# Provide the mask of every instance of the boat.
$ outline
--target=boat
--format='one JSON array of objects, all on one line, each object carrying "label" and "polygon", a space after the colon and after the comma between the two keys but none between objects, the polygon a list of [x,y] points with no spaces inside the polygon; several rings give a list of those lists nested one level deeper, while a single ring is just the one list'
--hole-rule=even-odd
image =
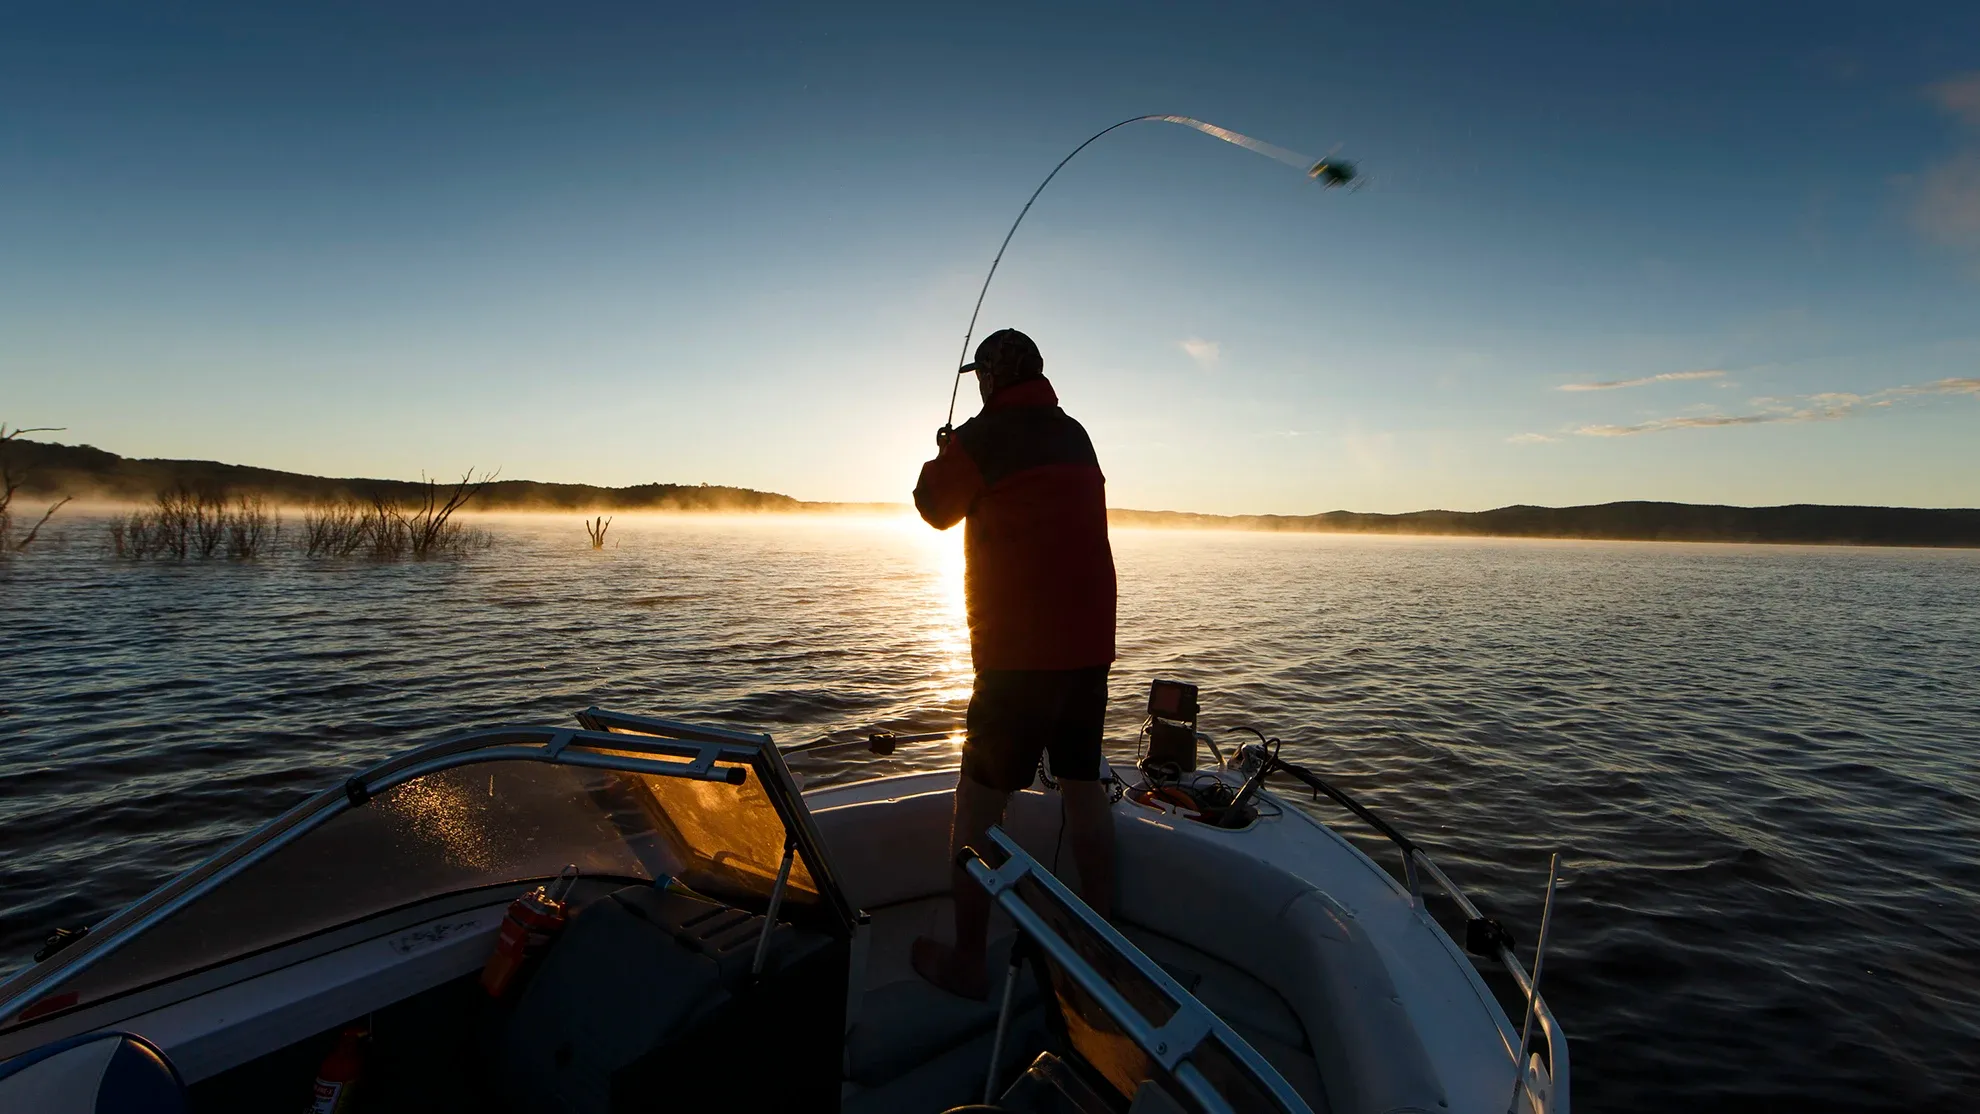
[{"label": "boat", "polygon": [[[985,841],[952,863],[948,848],[955,771],[909,773],[804,789],[790,764],[844,740],[781,749],[765,733],[589,708],[571,725],[470,730],[373,765],[314,796],[0,984],[0,1111],[572,1112],[770,1110],[921,1114],[952,1110],[1277,1112],[1281,1114],[1568,1114],[1568,1042],[1498,925],[1484,916],[1423,850],[1342,790],[1258,741],[1226,753],[1188,717],[1185,758],[1116,779],[1117,899],[1110,922],[1078,900],[1055,787],[1044,770]],[[991,993],[985,1002],[955,997],[917,978],[907,959],[916,935],[944,932],[957,867],[993,896]],[[1395,876],[1294,800],[1303,791],[1336,803],[1388,841],[1402,862]],[[1525,1017],[1516,1024],[1465,949],[1502,970]],[[1427,894],[1440,894],[1465,922],[1465,947],[1441,926]],[[874,752],[951,736],[940,733],[865,739]],[[1216,760],[1186,769],[1200,739]],[[1177,723],[1151,716],[1173,745]]]}]

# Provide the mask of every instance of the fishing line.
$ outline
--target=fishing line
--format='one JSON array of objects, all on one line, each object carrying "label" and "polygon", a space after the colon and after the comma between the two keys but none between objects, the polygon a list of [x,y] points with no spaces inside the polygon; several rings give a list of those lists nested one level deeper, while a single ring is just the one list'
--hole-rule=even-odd
[{"label": "fishing line", "polygon": [[1319,161],[1307,156],[1203,121],[1181,116],[1167,115],[1152,118],[1160,121],[1174,123],[1193,128],[1203,133],[1264,155],[1303,171],[1308,171]]},{"label": "fishing line", "polygon": [[1188,127],[1210,136],[1255,152],[1303,171],[1329,188],[1352,183],[1357,175],[1351,163],[1323,159],[1315,160],[1298,153],[1204,121],[1179,115],[1151,114],[1126,119],[1101,130],[1083,142],[1059,162],[1038,186],[1023,207],[1004,238],[991,264],[972,311],[958,363],[945,430],[952,427],[962,370],[969,360],[970,346],[983,302],[1003,256],[1017,229],[1038,197],[1061,169],[1089,145],[1115,130],[1136,122],[1166,122]]}]

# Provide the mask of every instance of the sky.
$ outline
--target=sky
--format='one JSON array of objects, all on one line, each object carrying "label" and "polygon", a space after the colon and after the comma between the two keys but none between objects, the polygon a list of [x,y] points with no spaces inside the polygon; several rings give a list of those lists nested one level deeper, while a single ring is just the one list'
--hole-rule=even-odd
[{"label": "sky", "polygon": [[1037,339],[1065,408],[1092,433],[1115,506],[1227,513],[1389,512],[1646,499],[1757,505],[1801,502],[1980,507],[1980,7],[1959,4],[1085,5],[132,5],[0,5],[0,419],[128,455],[212,459],[318,474],[415,478],[499,466],[504,477],[620,485],[658,481],[738,484],[816,500],[905,501],[942,420],[970,306],[1005,229],[1052,164],[1106,124],[1150,112],[1188,115],[1303,153],[1355,159],[1366,187],[1326,191],[1297,170],[1180,126],[1135,123],[1088,147],[1046,190],[1010,245],[977,331],[1017,326]]}]

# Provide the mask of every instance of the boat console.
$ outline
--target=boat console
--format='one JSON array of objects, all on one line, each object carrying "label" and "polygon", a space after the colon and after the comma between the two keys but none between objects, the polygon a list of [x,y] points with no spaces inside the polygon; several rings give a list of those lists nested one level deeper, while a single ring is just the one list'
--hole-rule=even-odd
[{"label": "boat console", "polygon": [[[499,1069],[519,1108],[583,1111],[633,1111],[668,1108],[715,1109],[736,1102],[755,1109],[826,1109],[838,1101],[838,1042],[843,1031],[846,954],[826,932],[767,922],[763,916],[696,896],[634,885],[586,905],[558,940],[521,996],[499,1039]],[[761,1071],[764,1034],[777,1033],[779,1072]],[[768,929],[762,967],[753,962]]]},{"label": "boat console", "polygon": [[[826,1110],[837,1107],[852,929],[794,783],[770,749],[750,782],[662,783],[639,807],[676,853],[671,861],[699,890],[665,873],[652,884],[620,888],[580,910],[550,950],[502,1028],[499,1062],[513,1103],[521,1109],[615,1112],[686,1109]],[[591,710],[580,718],[593,730],[652,737],[703,731],[686,725]],[[759,869],[741,872],[769,885],[758,903],[733,875],[754,846]],[[765,1051],[774,1039],[777,1070],[764,1071]],[[725,841],[696,838],[721,830]]]}]

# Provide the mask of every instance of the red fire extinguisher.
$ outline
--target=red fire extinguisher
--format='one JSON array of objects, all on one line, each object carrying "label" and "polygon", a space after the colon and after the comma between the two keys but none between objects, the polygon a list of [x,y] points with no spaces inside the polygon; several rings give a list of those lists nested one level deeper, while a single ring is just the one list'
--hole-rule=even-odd
[{"label": "red fire extinguisher", "polygon": [[496,945],[482,972],[481,983],[491,998],[500,999],[506,996],[516,976],[527,960],[541,954],[567,922],[566,899],[579,874],[575,864],[566,867],[552,887],[540,886],[518,897],[509,907],[497,936]]},{"label": "red fire extinguisher", "polygon": [[307,1114],[344,1114],[351,1109],[352,1095],[362,1073],[365,1043],[369,1035],[365,1025],[353,1023],[344,1029],[334,1047],[321,1064],[314,1083],[313,1098]]}]

